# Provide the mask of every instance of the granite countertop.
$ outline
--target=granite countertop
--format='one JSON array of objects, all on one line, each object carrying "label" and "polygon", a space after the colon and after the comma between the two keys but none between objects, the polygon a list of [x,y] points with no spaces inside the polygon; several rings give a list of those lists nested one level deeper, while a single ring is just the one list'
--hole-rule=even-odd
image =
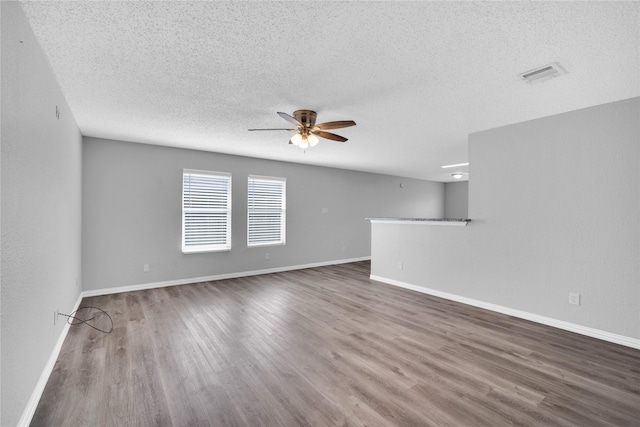
[{"label": "granite countertop", "polygon": [[409,221],[426,222],[430,221],[437,222],[470,222],[470,219],[448,218],[421,218],[399,217],[369,217],[371,218],[364,218],[368,220],[389,221]]},{"label": "granite countertop", "polygon": [[418,223],[438,225],[455,225],[466,226],[472,219],[448,218],[427,218],[393,217],[369,217],[371,218],[364,218],[373,222],[397,222],[414,223]]}]

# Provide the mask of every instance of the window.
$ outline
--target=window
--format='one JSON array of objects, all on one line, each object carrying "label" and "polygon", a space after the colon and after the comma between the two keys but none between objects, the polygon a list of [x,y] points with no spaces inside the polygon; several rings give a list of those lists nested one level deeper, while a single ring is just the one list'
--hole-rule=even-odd
[{"label": "window", "polygon": [[182,241],[182,252],[186,253],[231,250],[231,175],[226,173],[199,171],[184,169],[183,174]]},{"label": "window", "polygon": [[248,246],[255,246],[285,244],[286,206],[286,179],[254,176],[249,176],[248,181],[248,237],[247,242]]}]

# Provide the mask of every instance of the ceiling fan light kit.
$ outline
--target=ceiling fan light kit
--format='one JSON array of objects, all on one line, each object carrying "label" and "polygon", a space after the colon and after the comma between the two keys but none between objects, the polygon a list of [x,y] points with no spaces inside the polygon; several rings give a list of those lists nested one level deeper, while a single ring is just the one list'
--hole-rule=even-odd
[{"label": "ceiling fan light kit", "polygon": [[313,134],[309,133],[297,133],[290,139],[289,143],[300,147],[304,149],[308,148],[309,146],[313,147],[319,142],[319,138]]},{"label": "ceiling fan light kit", "polygon": [[292,116],[283,112],[276,113],[284,119],[295,125],[296,129],[280,128],[258,129],[247,129],[250,131],[270,131],[274,130],[293,131],[297,132],[289,141],[289,143],[304,149],[315,146],[319,141],[319,137],[345,143],[349,139],[326,131],[328,129],[336,129],[348,127],[357,125],[353,120],[327,122],[319,124],[315,124],[317,116],[317,112],[310,110],[296,110]]}]

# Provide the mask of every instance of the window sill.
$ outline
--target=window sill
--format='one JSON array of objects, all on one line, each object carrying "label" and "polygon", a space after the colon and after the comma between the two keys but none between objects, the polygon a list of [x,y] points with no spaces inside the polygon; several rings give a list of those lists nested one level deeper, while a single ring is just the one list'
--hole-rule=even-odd
[{"label": "window sill", "polygon": [[251,244],[247,243],[247,247],[250,248],[260,247],[275,246],[285,246],[286,244],[286,242],[280,242],[278,243],[265,243]]},{"label": "window sill", "polygon": [[218,248],[209,248],[187,249],[182,248],[182,254],[193,254],[198,253],[219,252],[230,252],[232,247],[228,246],[230,247]]}]

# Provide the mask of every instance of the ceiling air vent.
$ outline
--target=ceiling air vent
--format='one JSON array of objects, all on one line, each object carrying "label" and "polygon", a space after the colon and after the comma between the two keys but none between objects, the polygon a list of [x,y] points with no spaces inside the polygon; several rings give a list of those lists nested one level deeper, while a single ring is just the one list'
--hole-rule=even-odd
[{"label": "ceiling air vent", "polygon": [[566,70],[557,62],[555,62],[533,69],[519,75],[520,79],[529,83],[538,83],[562,75],[566,74]]}]

